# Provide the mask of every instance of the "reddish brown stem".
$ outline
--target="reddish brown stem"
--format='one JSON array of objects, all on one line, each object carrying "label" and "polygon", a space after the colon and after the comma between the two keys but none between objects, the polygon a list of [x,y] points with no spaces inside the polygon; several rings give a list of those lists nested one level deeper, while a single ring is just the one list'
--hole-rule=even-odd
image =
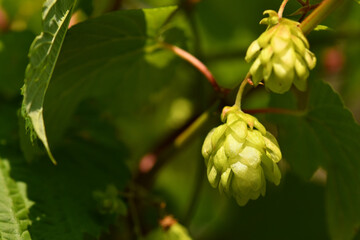
[{"label": "reddish brown stem", "polygon": [[176,46],[166,43],[162,43],[163,47],[171,51],[175,54],[191,64],[192,65],[202,73],[210,83],[216,91],[221,92],[227,92],[227,89],[220,88],[215,79],[213,75],[207,67],[198,59],[194,56],[188,52]]}]

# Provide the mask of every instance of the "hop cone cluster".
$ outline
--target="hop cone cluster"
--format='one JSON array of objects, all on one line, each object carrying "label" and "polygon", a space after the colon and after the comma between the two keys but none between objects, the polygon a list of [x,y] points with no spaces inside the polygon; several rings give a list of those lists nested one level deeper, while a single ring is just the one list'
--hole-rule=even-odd
[{"label": "hop cone cluster", "polygon": [[222,117],[223,124],[214,129],[209,132],[204,142],[202,149],[202,154],[205,159],[208,179],[211,185],[227,195],[234,197],[239,205],[243,206],[251,199],[255,200],[261,195],[265,196],[266,184],[265,179],[277,185],[280,184],[281,174],[276,163],[280,161],[282,157],[277,141],[271,133],[267,132],[264,126],[254,117],[241,111],[236,107],[224,107]]},{"label": "hop cone cluster", "polygon": [[276,93],[283,93],[289,90],[293,82],[299,90],[304,91],[307,86],[307,79],[309,75],[309,71],[315,67],[316,63],[315,55],[309,49],[309,44],[301,29],[298,27],[299,23],[285,18],[279,18],[277,13],[272,10],[268,10],[263,13],[270,16],[262,20],[259,24],[268,24],[268,29],[263,33],[249,47],[245,59],[248,63],[253,61],[250,71],[255,87],[260,81],[264,80],[266,88]]}]

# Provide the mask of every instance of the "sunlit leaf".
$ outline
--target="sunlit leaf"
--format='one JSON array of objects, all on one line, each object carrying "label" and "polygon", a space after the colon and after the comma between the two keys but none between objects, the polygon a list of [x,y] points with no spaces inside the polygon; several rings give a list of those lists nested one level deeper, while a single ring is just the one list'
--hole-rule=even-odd
[{"label": "sunlit leaf", "polygon": [[69,123],[78,104],[88,98],[109,98],[116,109],[122,109],[125,113],[127,110],[134,111],[139,110],[143,103],[149,100],[150,95],[167,83],[174,70],[172,63],[176,56],[169,51],[159,48],[158,39],[160,29],[167,18],[176,8],[171,6],[164,8],[120,11],[107,14],[81,23],[70,29],[66,39],[45,100],[45,108],[44,112],[47,130],[50,143],[56,143]]},{"label": "sunlit leaf", "polygon": [[27,68],[25,76],[25,84],[23,88],[23,93],[24,97],[23,102],[23,116],[29,120],[33,129],[44,145],[52,161],[55,161],[51,153],[46,134],[43,116],[43,108],[44,98],[63,42],[64,38],[65,37],[75,2],[75,0],[47,0],[44,4],[43,15],[42,13],[43,27],[43,32],[38,36],[37,36],[32,44],[29,52],[30,62]]},{"label": "sunlit leaf", "polygon": [[30,240],[31,238],[28,230],[28,226],[32,223],[28,215],[30,206],[26,203],[30,203],[29,202],[26,197],[25,192],[25,185],[22,183],[14,181],[10,176],[10,166],[8,161],[0,158],[0,235],[1,239],[18,240]]}]

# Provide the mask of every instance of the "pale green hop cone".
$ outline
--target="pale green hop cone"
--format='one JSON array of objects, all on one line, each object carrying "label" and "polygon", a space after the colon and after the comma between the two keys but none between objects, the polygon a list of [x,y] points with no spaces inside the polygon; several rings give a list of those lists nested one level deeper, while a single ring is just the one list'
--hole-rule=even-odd
[{"label": "pale green hop cone", "polygon": [[222,117],[223,124],[211,130],[205,140],[202,149],[202,154],[205,159],[205,163],[207,167],[207,174],[210,184],[215,188],[219,188],[220,192],[224,192],[226,195],[234,197],[240,206],[244,206],[250,199],[255,200],[261,195],[264,196],[266,188],[266,179],[276,185],[280,184],[281,175],[280,171],[276,163],[280,161],[282,157],[278,144],[275,138],[271,133],[267,132],[264,126],[254,117],[241,111],[236,107],[224,107]]},{"label": "pale green hop cone", "polygon": [[253,62],[250,71],[254,85],[258,85],[260,81],[264,80],[266,88],[276,93],[283,93],[289,90],[293,83],[300,91],[305,91],[307,86],[307,79],[309,75],[309,71],[315,67],[316,63],[316,57],[309,49],[309,44],[301,29],[298,27],[300,23],[284,18],[279,18],[277,13],[272,10],[268,10],[263,13],[268,14],[269,18],[265,18],[259,23],[268,25],[267,30],[249,46],[245,59],[248,62]]}]

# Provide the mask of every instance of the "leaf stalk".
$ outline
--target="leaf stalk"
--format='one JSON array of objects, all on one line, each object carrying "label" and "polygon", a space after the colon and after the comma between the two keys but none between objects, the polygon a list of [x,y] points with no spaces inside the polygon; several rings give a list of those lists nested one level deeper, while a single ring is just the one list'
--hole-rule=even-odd
[{"label": "leaf stalk", "polygon": [[211,72],[204,63],[203,63],[197,58],[193,55],[186,51],[176,46],[163,42],[161,44],[163,48],[167,49],[171,51],[178,56],[186,61],[192,65],[201,73],[202,73],[209,82],[217,92],[226,92],[227,90],[222,88],[218,85],[216,80],[212,73]]}]

